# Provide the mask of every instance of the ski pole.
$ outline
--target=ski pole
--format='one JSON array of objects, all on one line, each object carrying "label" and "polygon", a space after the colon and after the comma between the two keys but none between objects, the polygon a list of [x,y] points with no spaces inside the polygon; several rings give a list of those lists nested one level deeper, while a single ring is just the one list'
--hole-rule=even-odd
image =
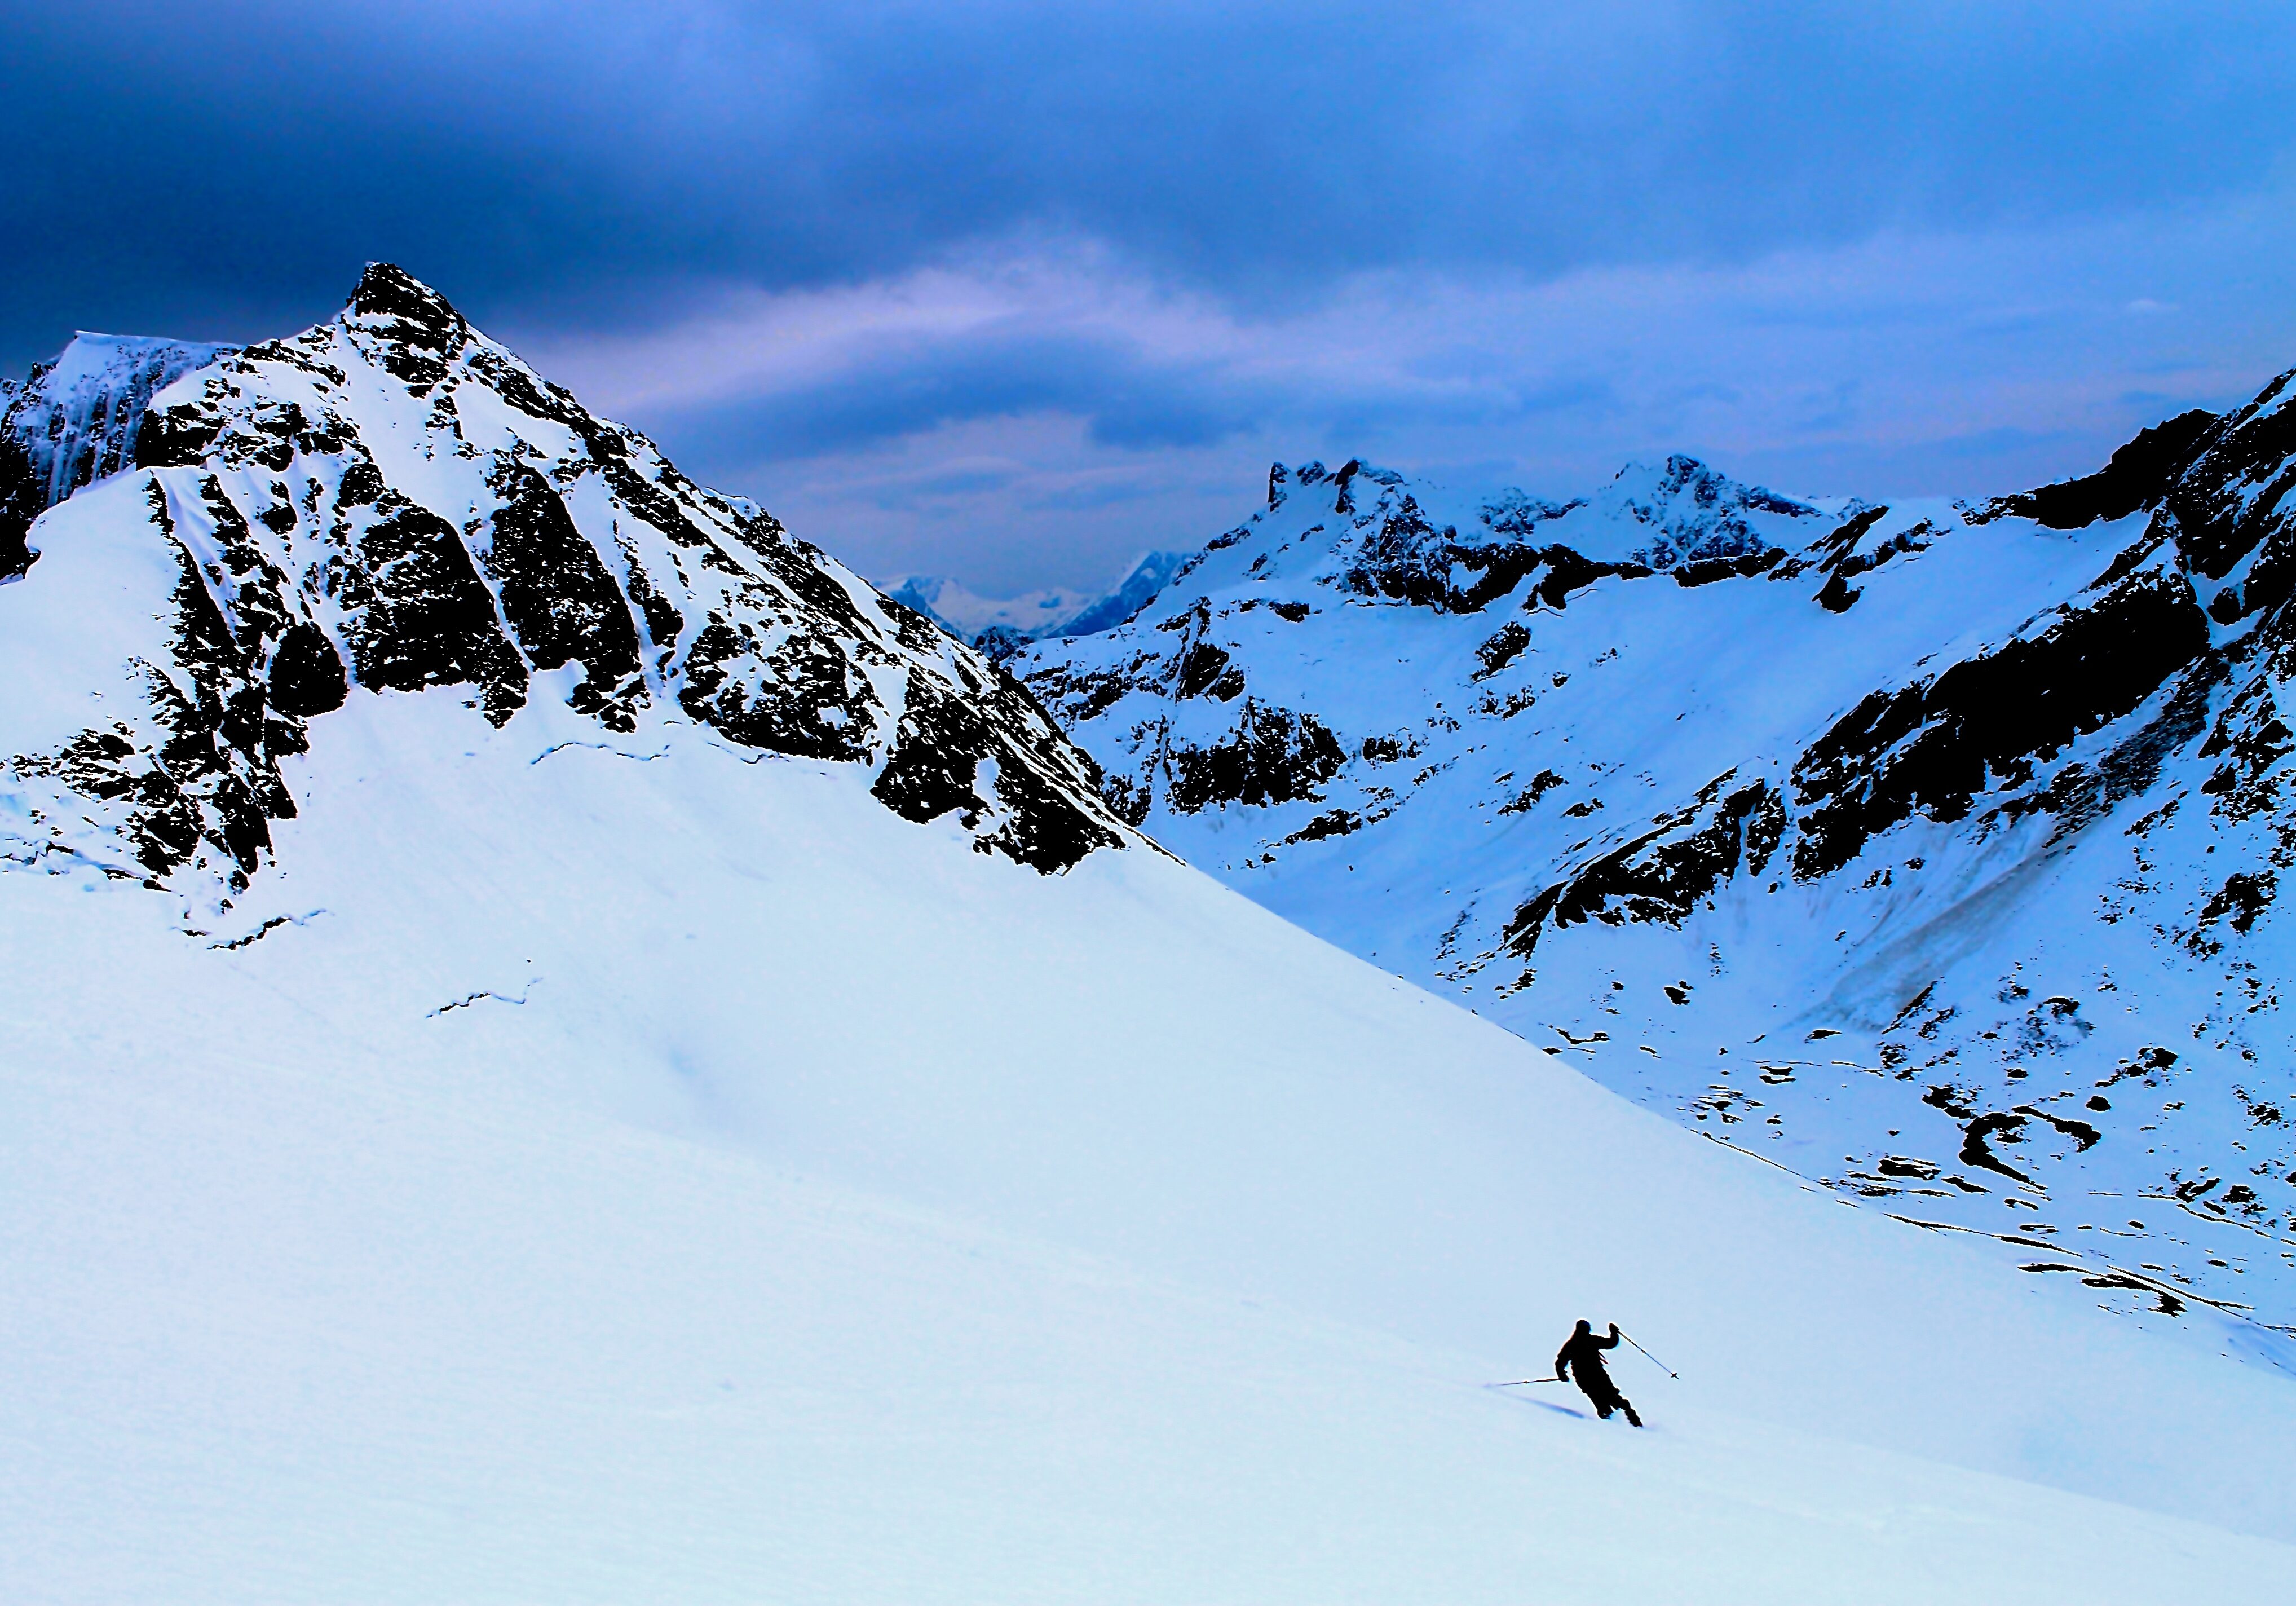
[{"label": "ski pole", "polygon": [[1621,1330],[1620,1336],[1650,1359],[1670,1377],[1679,1381],[1679,1375]]},{"label": "ski pole", "polygon": [[1568,1381],[1560,1377],[1552,1376],[1542,1378],[1488,1384],[1482,1386],[1488,1389],[1493,1389],[1560,1382]]}]

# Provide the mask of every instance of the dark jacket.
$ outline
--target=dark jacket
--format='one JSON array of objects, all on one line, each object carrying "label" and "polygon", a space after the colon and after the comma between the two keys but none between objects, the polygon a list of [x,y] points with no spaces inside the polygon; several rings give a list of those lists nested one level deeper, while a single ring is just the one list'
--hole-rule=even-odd
[{"label": "dark jacket", "polygon": [[1601,1352],[1616,1348],[1621,1342],[1614,1326],[1608,1337],[1597,1337],[1590,1332],[1575,1332],[1560,1350],[1555,1360],[1556,1376],[1574,1381],[1589,1394],[1615,1391],[1606,1371]]}]

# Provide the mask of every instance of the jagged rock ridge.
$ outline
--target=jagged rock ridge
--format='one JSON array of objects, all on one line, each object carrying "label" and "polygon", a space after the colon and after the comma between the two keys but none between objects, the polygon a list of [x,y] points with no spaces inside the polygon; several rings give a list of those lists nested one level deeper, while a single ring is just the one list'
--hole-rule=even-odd
[{"label": "jagged rock ridge", "polygon": [[598,419],[472,328],[438,294],[394,267],[374,266],[338,318],[289,339],[218,354],[158,391],[134,437],[132,467],[46,512],[30,531],[29,573],[0,601],[14,610],[63,606],[73,580],[47,571],[102,543],[167,568],[164,594],[149,600],[145,638],[119,641],[114,684],[89,685],[103,717],[63,731],[25,710],[2,741],[9,806],[0,829],[9,862],[33,864],[52,853],[96,859],[115,873],[227,897],[261,867],[275,823],[297,811],[285,763],[308,749],[308,726],[354,696],[453,688],[497,726],[546,693],[615,733],[664,717],[693,721],[742,749],[872,768],[877,800],[920,823],[955,814],[980,848],[1053,872],[1127,834],[1098,799],[1095,769],[1010,676],[800,540],[752,504],[695,486],[636,431]]}]

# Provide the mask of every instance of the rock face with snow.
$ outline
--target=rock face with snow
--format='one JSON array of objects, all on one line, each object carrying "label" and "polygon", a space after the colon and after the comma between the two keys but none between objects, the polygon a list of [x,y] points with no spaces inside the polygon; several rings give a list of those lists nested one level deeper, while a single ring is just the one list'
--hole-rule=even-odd
[{"label": "rock face with snow", "polygon": [[2296,742],[2285,708],[2296,664],[2296,416],[2288,377],[2229,414],[2191,414],[2146,431],[2092,477],[1976,505],[1795,499],[1739,485],[1681,457],[1569,504],[1505,496],[1471,504],[1363,464],[1273,471],[1267,508],[1213,542],[1140,620],[1103,635],[1041,645],[1012,666],[1103,765],[1109,801],[1128,818],[1275,910],[1401,974],[1439,987],[1699,1129],[1909,1218],[2005,1240],[2030,1271],[2078,1275],[2114,1299],[2171,1308],[2205,1299],[2282,1323],[2296,1318],[2296,1039],[2281,1004],[2292,944],[2276,897],[2296,854]]},{"label": "rock face with snow", "polygon": [[[375,266],[338,318],[294,337],[231,352],[123,341],[78,390],[62,387],[70,363],[36,378],[10,413],[50,455],[24,454],[12,495],[44,481],[51,501],[79,481],[127,467],[45,512],[29,534],[25,584],[5,599],[16,608],[81,609],[87,637],[70,662],[12,662],[13,684],[50,683],[51,696],[22,700],[0,737],[7,791],[0,841],[20,864],[58,854],[94,859],[112,873],[228,898],[265,863],[274,823],[298,807],[282,763],[306,750],[308,725],[357,696],[455,687],[498,725],[536,696],[559,697],[604,731],[627,734],[665,718],[694,722],[741,750],[873,769],[876,799],[914,822],[955,815],[980,848],[1053,872],[1125,835],[1095,792],[1092,767],[1008,676],[787,532],[756,505],[693,485],[636,432],[598,419],[470,326],[441,297],[393,267]],[[1,651],[39,659],[20,637]]]}]

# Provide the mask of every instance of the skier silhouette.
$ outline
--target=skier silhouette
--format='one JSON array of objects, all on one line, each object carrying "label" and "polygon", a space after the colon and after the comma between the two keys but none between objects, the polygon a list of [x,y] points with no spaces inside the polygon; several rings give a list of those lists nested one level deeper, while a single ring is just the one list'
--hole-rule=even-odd
[{"label": "skier silhouette", "polygon": [[1607,1421],[1614,1410],[1622,1410],[1630,1424],[1639,1429],[1643,1424],[1633,1405],[1620,1394],[1607,1372],[1600,1352],[1618,1347],[1621,1338],[1616,1323],[1610,1323],[1607,1338],[1595,1338],[1589,1321],[1580,1319],[1555,1358],[1556,1376],[1574,1381],[1595,1406],[1600,1418]]}]

